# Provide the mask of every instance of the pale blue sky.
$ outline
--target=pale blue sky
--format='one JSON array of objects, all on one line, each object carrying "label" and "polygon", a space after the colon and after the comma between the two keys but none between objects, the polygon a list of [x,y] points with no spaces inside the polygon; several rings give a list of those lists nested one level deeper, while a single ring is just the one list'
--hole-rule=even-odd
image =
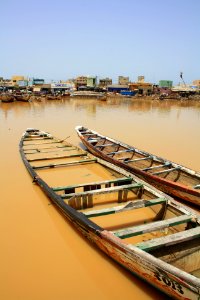
[{"label": "pale blue sky", "polygon": [[170,0],[164,1],[160,0],[103,0],[99,1],[93,0],[53,0],[18,0],[0,1],[0,33],[1,40],[0,55],[0,76],[7,78],[16,75],[45,78],[47,80],[63,80],[81,75],[89,75],[101,77],[111,77],[116,82],[119,75],[129,76],[132,81],[137,80],[137,75],[144,75],[146,80],[157,83],[161,79],[173,80],[174,84],[180,82],[179,75],[182,70],[185,82],[189,83],[196,79],[200,79],[200,0]]}]

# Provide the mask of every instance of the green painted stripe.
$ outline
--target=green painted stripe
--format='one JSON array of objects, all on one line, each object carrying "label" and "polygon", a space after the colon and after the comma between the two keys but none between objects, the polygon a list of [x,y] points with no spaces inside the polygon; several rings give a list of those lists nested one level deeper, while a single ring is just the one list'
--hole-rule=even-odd
[{"label": "green painted stripe", "polygon": [[74,196],[80,196],[94,194],[110,193],[115,192],[122,190],[131,190],[137,188],[142,188],[143,186],[143,184],[139,183],[136,183],[132,184],[116,186],[107,188],[98,189],[90,191],[83,192],[77,193],[63,194],[60,196],[64,199],[70,198]]},{"label": "green painted stripe", "polygon": [[126,182],[124,183],[129,183],[130,181],[130,183],[134,180],[130,177],[122,177],[124,178],[119,178],[111,180],[97,182],[93,182],[84,184],[76,185],[66,186],[62,186],[51,188],[55,191],[59,191],[66,190],[74,188],[90,186],[106,184],[117,183]]},{"label": "green painted stripe", "polygon": [[164,198],[159,198],[155,199],[150,200],[152,201],[146,200],[137,200],[129,202],[124,205],[122,205],[110,208],[105,208],[105,209],[89,211],[84,214],[88,217],[88,218],[101,216],[110,214],[123,212],[128,210],[132,210],[141,208],[155,205],[159,204],[166,203],[167,200]]},{"label": "green painted stripe", "polygon": [[180,243],[194,239],[200,237],[200,226],[187,230],[183,231],[173,234],[163,237],[162,237],[137,244],[135,246],[147,252],[164,246],[164,247]]},{"label": "green painted stripe", "polygon": [[140,235],[145,233],[150,232],[161,230],[168,227],[173,226],[179,225],[185,223],[186,223],[192,220],[192,216],[190,215],[182,215],[177,217],[165,220],[158,221],[150,223],[132,227],[120,230],[113,232],[116,236],[123,239],[128,238],[134,236]]}]

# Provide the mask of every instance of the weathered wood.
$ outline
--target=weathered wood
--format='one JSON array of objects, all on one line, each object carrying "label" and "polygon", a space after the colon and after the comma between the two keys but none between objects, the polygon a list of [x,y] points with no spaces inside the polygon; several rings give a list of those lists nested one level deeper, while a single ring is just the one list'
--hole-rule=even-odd
[{"label": "weathered wood", "polygon": [[83,192],[67,194],[63,194],[60,196],[64,199],[66,199],[72,197],[76,195],[82,195],[95,194],[95,195],[97,194],[117,192],[124,189],[131,190],[138,188],[142,188],[143,186],[143,184],[139,183],[135,183],[133,184],[129,184],[125,185],[115,186],[114,187],[98,189],[90,191]]},{"label": "weathered wood", "polygon": [[37,136],[33,138],[25,138],[24,141],[32,141],[35,140],[33,141],[38,140],[44,140],[53,139],[53,137],[46,137],[48,136],[40,137]]},{"label": "weathered wood", "polygon": [[180,167],[176,167],[174,168],[169,169],[165,170],[164,170],[157,172],[152,173],[152,175],[159,175],[165,173],[169,173],[175,171],[179,171],[180,169]]},{"label": "weathered wood", "polygon": [[87,141],[90,143],[96,143],[100,140],[96,139],[92,139]]},{"label": "weathered wood", "polygon": [[78,165],[89,163],[95,162],[98,160],[94,159],[87,159],[89,160],[84,159],[86,160],[74,161],[66,163],[56,164],[51,164],[39,166],[32,166],[33,169],[43,169],[48,168],[61,167],[65,166]]},{"label": "weathered wood", "polygon": [[134,245],[141,249],[147,252],[164,246],[165,247],[176,244],[176,243],[180,243],[194,239],[200,237],[200,226],[180,232],[155,239],[153,239]]},{"label": "weathered wood", "polygon": [[126,158],[124,160],[125,163],[133,162],[137,162],[145,160],[153,160],[153,157],[151,156],[147,156],[149,157],[144,157],[132,159],[128,160],[130,159]]},{"label": "weathered wood", "polygon": [[69,158],[74,157],[87,156],[87,155],[86,151],[85,153],[81,153],[77,154],[79,153],[68,155],[60,156],[46,157],[42,158],[38,158],[28,159],[29,162],[38,161],[49,160],[56,159]]},{"label": "weathered wood", "polygon": [[183,215],[169,219],[146,224],[132,227],[116,231],[112,232],[118,237],[123,239],[138,235],[139,235],[150,232],[161,230],[168,227],[173,226],[180,225],[178,224],[186,223],[192,220],[193,216],[189,215]]},{"label": "weathered wood", "polygon": [[98,148],[104,148],[110,146],[116,146],[116,144],[110,143],[101,145],[96,145],[93,147]]},{"label": "weathered wood", "polygon": [[170,163],[164,163],[154,166],[148,167],[141,170],[143,171],[147,171],[160,168],[165,167],[167,167],[171,165]]},{"label": "weathered wood", "polygon": [[[41,148],[41,150],[39,149],[27,149],[29,150],[36,151],[34,152],[30,152],[24,151],[25,154],[28,155],[32,154],[45,153],[62,152],[72,151],[78,149],[75,147],[71,147],[71,148],[63,146],[59,146],[55,148]],[[44,149],[52,149],[52,151],[40,151]],[[65,148],[67,149],[62,149]]]},{"label": "weathered wood", "polygon": [[132,152],[136,150],[132,149],[124,149],[126,150],[121,150],[108,153],[107,154],[107,155],[111,155],[120,154],[126,152]]},{"label": "weathered wood", "polygon": [[133,181],[132,177],[123,177],[121,178],[117,178],[109,180],[94,182],[87,183],[83,184],[79,184],[75,185],[67,186],[53,187],[52,189],[55,191],[59,191],[66,190],[74,188],[85,187],[90,186],[88,187],[99,185],[105,185],[113,183],[117,184],[118,183],[131,183]]},{"label": "weathered wood", "polygon": [[97,210],[88,211],[84,213],[88,218],[101,216],[128,211],[145,207],[147,207],[160,204],[165,204],[167,200],[164,198],[155,198],[157,199],[147,200],[140,200],[130,201],[124,205],[121,205],[110,208],[108,208]]},{"label": "weathered wood", "polygon": [[38,145],[53,144],[58,143],[62,143],[59,141],[53,141],[51,142],[39,143],[27,144],[23,144],[23,146],[27,146]]}]

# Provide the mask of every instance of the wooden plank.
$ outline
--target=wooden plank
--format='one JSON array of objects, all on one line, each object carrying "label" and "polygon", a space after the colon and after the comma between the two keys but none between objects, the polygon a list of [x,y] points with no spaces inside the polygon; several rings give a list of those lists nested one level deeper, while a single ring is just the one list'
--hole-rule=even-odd
[{"label": "wooden plank", "polygon": [[90,163],[98,161],[95,159],[88,159],[88,160],[72,161],[72,162],[57,164],[51,164],[39,166],[32,166],[33,169],[43,169],[48,168],[61,167],[75,165]]},{"label": "wooden plank", "polygon": [[97,139],[91,139],[87,141],[90,143],[96,143],[100,141]]},{"label": "wooden plank", "polygon": [[117,183],[131,183],[133,181],[132,177],[121,177],[123,178],[118,178],[110,180],[101,181],[97,182],[93,182],[82,184],[67,186],[62,186],[51,188],[55,191],[59,191],[75,188],[90,186],[101,185],[105,184],[106,186],[106,184]]},{"label": "wooden plank", "polygon": [[172,164],[168,163],[165,163],[161,164],[154,166],[148,167],[141,170],[143,171],[147,171],[159,168],[166,167],[170,166]]},{"label": "wooden plank", "polygon": [[[58,151],[57,149],[59,149],[68,148],[65,150],[66,149],[60,151],[68,151],[69,151],[78,149],[76,147],[66,146],[58,146],[60,145],[53,147],[44,147],[40,149],[36,148],[28,149],[24,149],[24,153],[26,154],[30,154],[26,152],[26,150],[31,151],[38,151],[35,153],[39,152],[37,153],[44,153],[40,150],[52,149],[55,149],[54,151]],[[44,145],[42,144],[37,144],[40,145]],[[50,150],[49,152],[51,152]],[[48,153],[47,151],[46,153]],[[45,150],[44,152],[45,153]]]},{"label": "wooden plank", "polygon": [[163,204],[166,203],[167,200],[164,198],[155,198],[157,199],[147,200],[140,200],[130,201],[124,205],[114,206],[116,207],[102,209],[98,210],[94,210],[88,211],[84,213],[88,218],[102,216],[116,213],[120,213],[126,211],[147,207],[159,204]]},{"label": "wooden plank", "polygon": [[170,219],[158,221],[151,223],[146,224],[132,227],[112,232],[118,237],[123,239],[142,234],[159,230],[161,230],[168,227],[177,225],[191,221],[193,218],[193,216],[189,215],[180,215],[182,216],[175,217]]},{"label": "wooden plank", "polygon": [[69,155],[59,156],[48,157],[42,158],[38,158],[28,159],[29,162],[37,161],[50,160],[54,159],[69,158],[74,157],[87,156],[87,155],[86,151],[85,153],[81,153],[77,154],[79,153]]},{"label": "wooden plank", "polygon": [[128,160],[128,158],[127,158],[123,161],[126,163],[132,162],[136,162],[146,160],[152,159],[151,160],[154,158],[151,156],[147,156],[149,157],[145,157],[133,159]]},{"label": "wooden plank", "polygon": [[[127,152],[132,152],[136,150],[132,149],[124,149],[126,150],[121,150],[113,152],[107,153],[107,155],[112,155],[119,154]],[[117,144],[116,143],[116,145],[117,145]]]},{"label": "wooden plank", "polygon": [[33,141],[38,140],[44,140],[53,139],[53,137],[36,137],[32,138],[25,138],[24,141],[32,141],[35,140]]},{"label": "wooden plank", "polygon": [[179,243],[180,243],[194,239],[200,237],[200,226],[180,232],[155,239],[154,239],[134,245],[141,249],[148,252],[149,251],[159,248],[164,246],[165,247]]},{"label": "wooden plank", "polygon": [[[27,149],[29,150],[36,151],[34,152],[30,152],[24,151],[24,154],[27,154],[25,155],[30,154],[28,155],[32,154],[45,153],[61,152],[65,152],[68,151],[77,150],[77,148],[75,147],[70,147],[72,148],[66,147],[65,147],[61,146],[63,147],[49,148],[42,148],[42,150],[45,149],[52,149],[52,151],[42,151],[39,149]],[[62,149],[65,148],[67,149]]]},{"label": "wooden plank", "polygon": [[176,167],[174,168],[173,168],[161,171],[152,173],[152,175],[157,175],[165,173],[169,173],[177,170],[180,170],[180,167]]},{"label": "wooden plank", "polygon": [[67,194],[63,194],[60,196],[64,199],[66,199],[74,196],[81,195],[81,196],[86,195],[92,194],[93,195],[105,193],[105,194],[108,193],[116,192],[124,189],[133,190],[131,189],[142,188],[143,186],[143,184],[139,183],[133,183],[135,184],[131,184],[116,186],[108,188],[103,188],[90,191],[75,193]]},{"label": "wooden plank", "polygon": [[39,146],[49,144],[62,143],[59,141],[53,141],[55,142],[51,142],[39,143],[27,144],[23,144],[23,146],[28,146],[37,145],[41,145]]},{"label": "wooden plank", "polygon": [[96,148],[104,148],[110,146],[116,146],[116,144],[110,143],[108,144],[106,144],[94,146]]}]

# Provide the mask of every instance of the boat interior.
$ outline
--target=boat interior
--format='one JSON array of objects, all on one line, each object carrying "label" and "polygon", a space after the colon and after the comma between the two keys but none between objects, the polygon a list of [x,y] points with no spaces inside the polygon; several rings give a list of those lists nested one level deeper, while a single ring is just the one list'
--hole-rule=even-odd
[{"label": "boat interior", "polygon": [[[104,229],[110,231],[114,235],[120,239],[131,249],[135,246],[149,253],[158,258],[198,277],[200,276],[200,227],[199,220],[194,214],[189,212],[177,203],[173,201],[162,193],[150,188],[145,184],[118,167],[109,164],[66,142],[41,133],[36,131],[30,131],[28,136],[24,137],[23,149],[28,161],[32,167],[37,173],[52,189],[57,194],[62,198],[64,202],[83,214]],[[101,146],[109,153],[117,152],[121,151],[121,146],[110,146],[109,151],[102,140],[95,145]],[[133,160],[134,155],[139,159],[139,154],[128,152],[122,152],[114,155],[119,155],[119,160],[124,154],[129,155],[129,159]],[[144,164],[146,168],[156,164],[150,160],[142,160],[139,162]]]}]

